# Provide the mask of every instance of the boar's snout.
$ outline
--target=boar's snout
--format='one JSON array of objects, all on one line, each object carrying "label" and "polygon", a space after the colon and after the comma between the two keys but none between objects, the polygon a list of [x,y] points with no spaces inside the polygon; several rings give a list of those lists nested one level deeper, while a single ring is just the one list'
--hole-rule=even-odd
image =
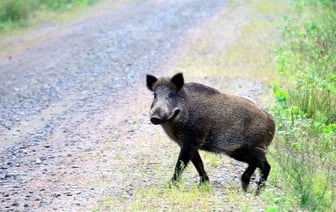
[{"label": "boar's snout", "polygon": [[170,115],[166,116],[161,116],[157,113],[152,114],[150,118],[150,121],[155,125],[161,124],[165,122],[171,121],[172,120],[178,116],[181,110],[179,108],[175,108]]}]

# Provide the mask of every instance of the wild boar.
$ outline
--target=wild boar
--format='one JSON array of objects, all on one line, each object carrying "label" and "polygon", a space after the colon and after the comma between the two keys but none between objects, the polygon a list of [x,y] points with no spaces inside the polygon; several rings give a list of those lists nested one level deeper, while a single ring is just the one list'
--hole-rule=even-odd
[{"label": "wild boar", "polygon": [[275,131],[275,124],[273,118],[266,112],[258,107],[251,101],[242,97],[229,94],[225,94],[213,88],[197,83],[184,83],[184,78],[181,72],[170,78],[157,78],[151,75],[146,75],[147,86],[154,96],[150,112],[150,121],[156,125],[161,125],[168,136],[180,146],[180,151],[172,180],[174,183],[179,180],[183,170],[191,160],[198,172],[200,177],[200,183],[208,182],[209,178],[206,172],[198,150],[203,150],[218,153],[223,153],[239,161],[245,162],[249,165],[241,177],[242,188],[245,192],[247,190],[251,176],[258,167],[261,171],[258,184],[257,193],[264,186],[271,168],[265,157],[267,148],[272,141]]}]

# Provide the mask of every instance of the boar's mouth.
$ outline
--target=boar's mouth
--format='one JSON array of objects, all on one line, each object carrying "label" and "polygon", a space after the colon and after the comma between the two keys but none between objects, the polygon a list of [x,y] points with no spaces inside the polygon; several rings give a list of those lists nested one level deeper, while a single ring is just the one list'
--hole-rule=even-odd
[{"label": "boar's mouth", "polygon": [[168,118],[163,118],[157,115],[155,115],[151,116],[151,119],[150,119],[153,124],[155,125],[162,124],[166,122],[170,121],[176,118],[180,112],[180,109],[176,108],[175,108],[171,116],[167,117]]}]

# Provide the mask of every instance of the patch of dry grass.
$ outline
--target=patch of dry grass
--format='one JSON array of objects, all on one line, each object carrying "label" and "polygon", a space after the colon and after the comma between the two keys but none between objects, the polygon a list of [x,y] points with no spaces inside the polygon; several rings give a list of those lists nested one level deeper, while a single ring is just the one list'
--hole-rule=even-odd
[{"label": "patch of dry grass", "polygon": [[187,46],[188,51],[176,65],[176,70],[182,70],[190,76],[201,77],[208,76],[246,77],[250,79],[260,79],[267,83],[272,83],[274,72],[275,63],[273,55],[274,47],[279,40],[279,36],[276,28],[279,23],[279,18],[284,15],[288,8],[284,2],[277,0],[269,1],[264,0],[260,1],[237,1],[232,2],[219,13],[213,17],[210,26],[207,21],[200,28],[192,30],[189,34],[190,40]]}]

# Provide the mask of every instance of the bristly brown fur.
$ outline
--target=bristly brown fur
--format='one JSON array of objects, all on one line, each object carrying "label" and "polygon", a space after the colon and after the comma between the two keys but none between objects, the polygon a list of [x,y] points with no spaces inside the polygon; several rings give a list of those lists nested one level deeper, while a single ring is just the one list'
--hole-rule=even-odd
[{"label": "bristly brown fur", "polygon": [[[225,94],[213,88],[197,83],[184,83],[183,74],[178,74],[171,78],[162,78],[158,79],[150,75],[147,76],[147,85],[155,94],[151,110],[151,121],[156,124],[161,124],[167,135],[177,143],[178,143],[181,149],[172,180],[174,182],[179,179],[184,167],[191,161],[199,173],[201,182],[208,181],[209,179],[204,169],[203,163],[198,151],[199,149],[228,155],[237,160],[248,163],[248,167],[243,174],[241,178],[243,188],[246,192],[252,174],[258,167],[261,171],[261,176],[258,185],[258,192],[263,186],[269,174],[271,168],[265,157],[267,147],[272,141],[275,131],[275,123],[271,116],[263,110],[258,107],[251,101],[239,96]],[[148,78],[153,79],[148,85]]]}]

